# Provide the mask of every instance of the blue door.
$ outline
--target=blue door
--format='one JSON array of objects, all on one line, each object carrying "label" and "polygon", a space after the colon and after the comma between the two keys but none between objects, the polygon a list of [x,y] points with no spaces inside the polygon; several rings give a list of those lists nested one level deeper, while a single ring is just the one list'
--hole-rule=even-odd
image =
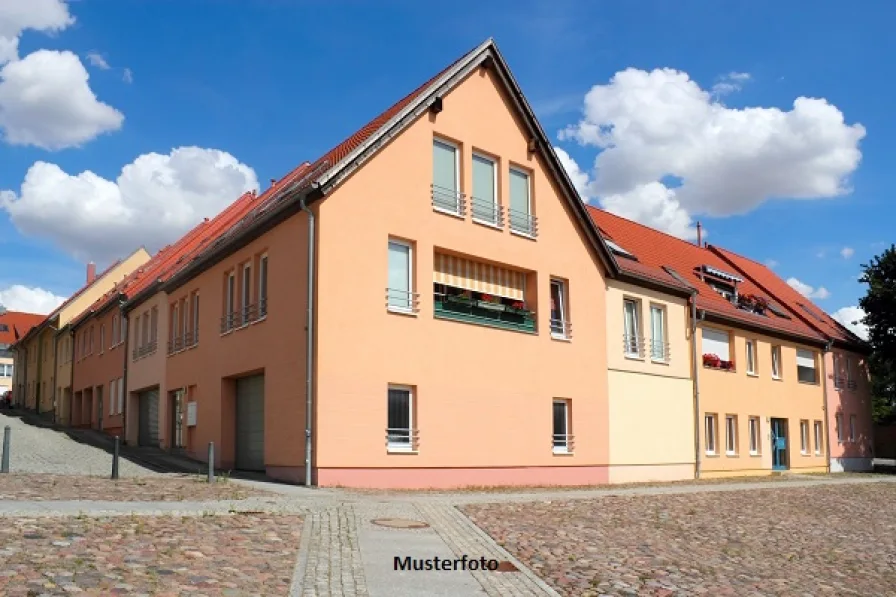
[{"label": "blue door", "polygon": [[788,469],[787,447],[787,420],[772,418],[771,425],[772,458],[773,470],[784,470]]}]

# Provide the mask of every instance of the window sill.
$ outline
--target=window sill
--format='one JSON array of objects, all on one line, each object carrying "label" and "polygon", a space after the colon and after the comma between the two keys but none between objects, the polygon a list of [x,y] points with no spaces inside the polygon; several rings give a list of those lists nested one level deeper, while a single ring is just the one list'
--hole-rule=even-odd
[{"label": "window sill", "polygon": [[527,239],[532,241],[536,241],[536,237],[530,233],[527,233],[522,231],[518,231],[511,228],[510,232],[512,235]]},{"label": "window sill", "polygon": [[721,455],[714,453],[716,452],[706,452],[705,455],[706,457],[713,458],[717,458]]},{"label": "window sill", "polygon": [[772,376],[772,380],[775,381],[783,381],[783,378],[779,376]]},{"label": "window sill", "polygon": [[249,325],[254,325],[262,322],[266,320],[267,316],[266,314],[249,323],[251,324]]},{"label": "window sill", "polygon": [[572,340],[571,338],[567,336],[554,334],[552,332],[551,337],[551,339],[554,340],[562,342],[571,342]]},{"label": "window sill", "polygon": [[553,456],[574,456],[574,452],[573,451],[565,450],[554,449],[552,452]]},{"label": "window sill", "polygon": [[722,372],[727,373],[735,373],[738,371],[735,369],[726,369],[704,365],[703,366],[704,370],[709,370]]},{"label": "window sill", "polygon": [[669,359],[664,359],[666,358],[661,359],[657,358],[651,358],[651,363],[659,365],[668,366],[670,366],[670,362]]},{"label": "window sill", "polygon": [[751,452],[750,451],[749,456],[755,458],[761,457],[761,454],[757,452]]},{"label": "window sill", "polygon": [[811,454],[807,452],[801,451],[800,454],[805,457],[811,456]]},{"label": "window sill", "polygon": [[726,457],[739,457],[739,454],[735,452],[726,452]]},{"label": "window sill", "polygon": [[646,360],[642,356],[634,354],[624,354],[624,358],[631,360],[643,361]]},{"label": "window sill", "polygon": [[419,451],[415,449],[399,447],[387,447],[387,454],[394,454],[411,455],[415,455],[419,454]]},{"label": "window sill", "polygon": [[799,381],[798,379],[798,383],[800,384],[813,386],[817,386],[818,384],[818,382],[816,381],[812,382],[806,381]]},{"label": "window sill", "polygon": [[472,218],[472,222],[479,225],[499,231],[503,231],[503,227],[497,223],[492,221],[480,219],[475,217]]},{"label": "window sill", "polygon": [[759,378],[759,375],[756,373],[747,372],[747,376],[750,377],[755,378]]},{"label": "window sill", "polygon": [[387,308],[387,312],[398,315],[413,317],[417,317],[417,313],[412,310],[398,307],[388,306]]},{"label": "window sill", "polygon": [[466,220],[465,216],[461,213],[447,209],[438,207],[433,205],[433,211],[442,214],[450,216],[457,218],[461,220]]}]

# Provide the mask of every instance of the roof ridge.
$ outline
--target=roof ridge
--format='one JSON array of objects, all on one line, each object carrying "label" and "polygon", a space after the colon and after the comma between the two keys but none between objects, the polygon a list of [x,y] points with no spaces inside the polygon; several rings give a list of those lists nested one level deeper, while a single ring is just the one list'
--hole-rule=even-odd
[{"label": "roof ridge", "polygon": [[646,229],[683,244],[696,249],[705,249],[708,247],[701,247],[691,242],[653,227],[611,212],[601,207],[596,206],[590,203],[585,203],[586,209],[598,211],[618,219],[623,220],[638,227]]}]

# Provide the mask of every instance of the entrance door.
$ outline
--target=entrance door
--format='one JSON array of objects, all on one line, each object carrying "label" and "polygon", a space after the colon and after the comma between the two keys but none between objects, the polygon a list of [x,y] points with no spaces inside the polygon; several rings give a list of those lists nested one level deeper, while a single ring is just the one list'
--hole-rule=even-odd
[{"label": "entrance door", "polygon": [[258,375],[237,379],[236,387],[236,468],[241,470],[254,471],[264,471],[264,375]]},{"label": "entrance door", "polygon": [[159,447],[159,436],[158,432],[159,424],[159,410],[158,406],[159,394],[158,389],[142,392],[138,394],[139,411],[138,432],[138,445],[142,446]]},{"label": "entrance door", "polygon": [[771,424],[772,460],[773,470],[784,470],[788,469],[787,423],[787,419],[771,418]]}]

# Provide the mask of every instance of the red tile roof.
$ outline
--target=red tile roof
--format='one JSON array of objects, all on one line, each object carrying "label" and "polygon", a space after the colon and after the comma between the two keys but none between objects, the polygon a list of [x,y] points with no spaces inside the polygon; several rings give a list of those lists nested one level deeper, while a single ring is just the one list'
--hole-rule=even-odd
[{"label": "red tile roof", "polygon": [[709,245],[710,249],[732,267],[749,277],[771,297],[778,302],[784,305],[808,325],[821,332],[830,338],[844,343],[860,345],[865,344],[862,340],[801,294],[764,265],[723,248]]},{"label": "red tile roof", "polygon": [[673,270],[698,291],[697,304],[698,308],[736,322],[748,325],[759,326],[818,342],[824,339],[820,333],[794,314],[787,304],[782,305],[788,312],[792,319],[777,316],[768,311],[762,315],[740,309],[715,291],[698,273],[704,265],[743,278],[737,285],[740,294],[748,293],[774,299],[748,276],[738,274],[731,265],[713,251],[696,245],[589,205],[588,210],[595,223],[608,238],[636,257],[637,261],[621,256],[615,258],[622,272],[644,273],[646,267],[655,271],[665,266]]},{"label": "red tile roof", "polygon": [[43,315],[12,311],[7,311],[4,313],[0,314],[0,344],[13,344],[26,335],[31,328],[38,325],[47,318]]}]

